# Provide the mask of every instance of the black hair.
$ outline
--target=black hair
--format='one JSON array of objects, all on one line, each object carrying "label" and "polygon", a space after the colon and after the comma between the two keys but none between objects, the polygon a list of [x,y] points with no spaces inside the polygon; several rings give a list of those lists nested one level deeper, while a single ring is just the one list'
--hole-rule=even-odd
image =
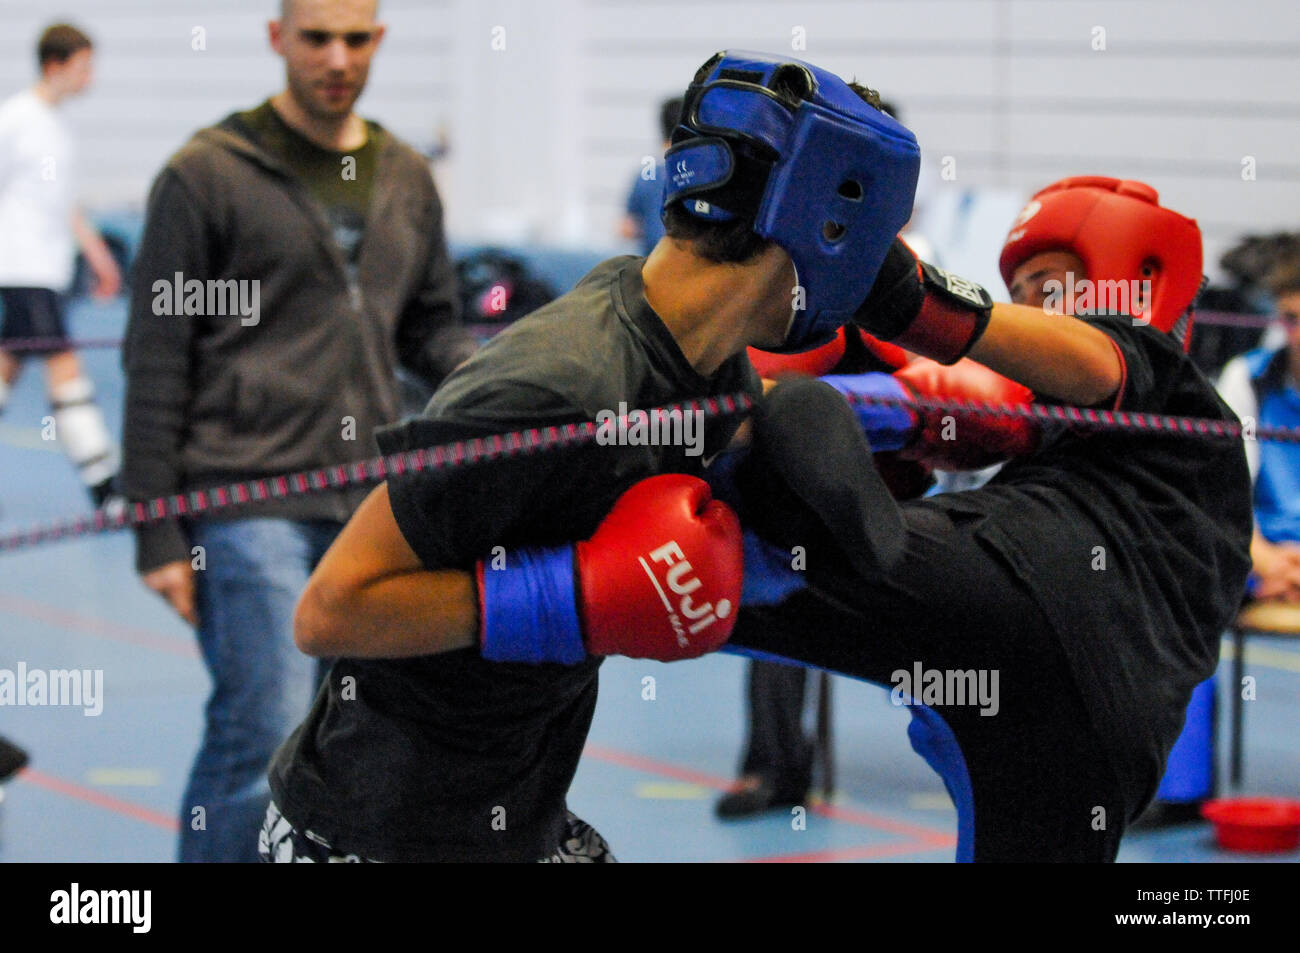
[{"label": "black hair", "polygon": [[1295,293],[1300,291],[1300,255],[1293,251],[1276,262],[1264,277],[1264,283],[1269,291],[1275,298]]},{"label": "black hair", "polygon": [[663,141],[670,140],[679,120],[683,104],[683,98],[679,96],[667,99],[661,104],[660,113],[660,125]]}]

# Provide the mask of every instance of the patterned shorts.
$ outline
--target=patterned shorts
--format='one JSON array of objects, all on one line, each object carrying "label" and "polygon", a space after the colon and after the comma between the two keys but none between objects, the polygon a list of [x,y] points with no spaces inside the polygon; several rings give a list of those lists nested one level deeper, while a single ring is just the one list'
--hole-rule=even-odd
[{"label": "patterned shorts", "polygon": [[552,854],[541,859],[539,863],[612,863],[617,862],[606,841],[595,829],[566,809],[566,828],[564,839]]},{"label": "patterned shorts", "polygon": [[[259,836],[258,849],[262,862],[285,863],[371,863],[377,862],[354,854],[339,854],[322,838],[310,831],[297,831],[283,816],[273,801],[269,807]],[[593,828],[571,812],[566,812],[566,832],[563,840],[550,855],[540,859],[540,863],[612,863],[617,861],[604,838]]]}]

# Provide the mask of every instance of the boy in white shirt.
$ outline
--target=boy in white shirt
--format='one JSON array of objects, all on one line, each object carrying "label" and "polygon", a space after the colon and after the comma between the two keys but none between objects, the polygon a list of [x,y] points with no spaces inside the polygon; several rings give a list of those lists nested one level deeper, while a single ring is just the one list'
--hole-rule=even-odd
[{"label": "boy in white shirt", "polygon": [[[56,106],[89,87],[93,68],[93,43],[83,31],[66,24],[55,24],[43,31],[37,49],[41,77],[34,86],[0,103],[0,305],[0,412],[27,354],[44,358],[56,432],[97,506],[103,505],[113,491],[119,456],[95,402],[93,383],[84,375],[79,358],[68,346],[62,296],[72,282],[76,249],[81,249],[96,279],[95,296],[107,299],[119,293],[121,274],[108,248],[77,207],[72,186],[73,141]],[[7,341],[31,341],[20,351],[12,354],[4,349]]]}]

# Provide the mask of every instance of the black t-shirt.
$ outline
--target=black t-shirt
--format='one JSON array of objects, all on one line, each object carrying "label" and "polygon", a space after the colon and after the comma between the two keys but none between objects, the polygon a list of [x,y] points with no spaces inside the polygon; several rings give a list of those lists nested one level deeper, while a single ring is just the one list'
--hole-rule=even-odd
[{"label": "black t-shirt", "polygon": [[[473,649],[400,661],[341,659],[335,664],[306,721],[278,752],[271,768],[271,789],[285,817],[299,830],[312,830],[336,848],[380,860],[535,860],[555,849],[562,828],[567,790],[577,765],[595,707],[598,659],[571,666],[488,663]],[[385,453],[511,430],[595,419],[599,412],[657,406],[686,399],[744,391],[757,396],[760,382],[743,353],[729,360],[710,379],[697,375],[643,296],[640,258],[624,257],[604,262],[568,293],[495,337],[443,383],[422,416],[377,434]],[[403,535],[428,568],[470,568],[494,548],[559,544],[589,537],[624,490],[657,472],[703,473],[703,462],[727,445],[740,420],[714,418],[705,425],[703,446],[593,445],[388,480],[392,509]]]},{"label": "black t-shirt", "polygon": [[238,119],[262,147],[284,162],[305,185],[319,204],[347,269],[350,283],[356,285],[360,252],[380,148],[375,124],[367,122],[367,138],[362,146],[349,152],[330,150],[315,144],[285,122],[267,100],[254,109],[239,114]]},{"label": "black t-shirt", "polygon": [[[1028,587],[1051,620],[1099,734],[1113,743],[1114,768],[1128,790],[1147,793],[1181,727],[1192,688],[1214,673],[1222,631],[1238,609],[1250,567],[1249,548],[1252,526],[1250,479],[1240,440],[1192,439],[1148,431],[1078,433],[1055,428],[1038,452],[1010,463],[981,490],[932,497],[923,504],[985,517],[975,530]],[[1198,369],[1169,336],[1120,315],[1082,318],[1114,340],[1126,368],[1115,410],[1235,421],[1235,416]]]}]

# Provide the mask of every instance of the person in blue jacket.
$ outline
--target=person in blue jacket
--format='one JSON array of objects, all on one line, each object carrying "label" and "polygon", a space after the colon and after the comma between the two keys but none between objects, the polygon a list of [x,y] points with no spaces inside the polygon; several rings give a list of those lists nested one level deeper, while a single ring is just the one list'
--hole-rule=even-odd
[{"label": "person in blue jacket", "polygon": [[[1292,255],[1277,264],[1266,282],[1276,302],[1278,316],[1285,333],[1285,344],[1275,347],[1263,346],[1229,361],[1219,379],[1219,392],[1248,429],[1256,427],[1300,427],[1300,255]],[[1254,530],[1251,547],[1253,573],[1249,591],[1257,598],[1300,602],[1300,446],[1296,443],[1246,440],[1246,451],[1253,483]]]}]

